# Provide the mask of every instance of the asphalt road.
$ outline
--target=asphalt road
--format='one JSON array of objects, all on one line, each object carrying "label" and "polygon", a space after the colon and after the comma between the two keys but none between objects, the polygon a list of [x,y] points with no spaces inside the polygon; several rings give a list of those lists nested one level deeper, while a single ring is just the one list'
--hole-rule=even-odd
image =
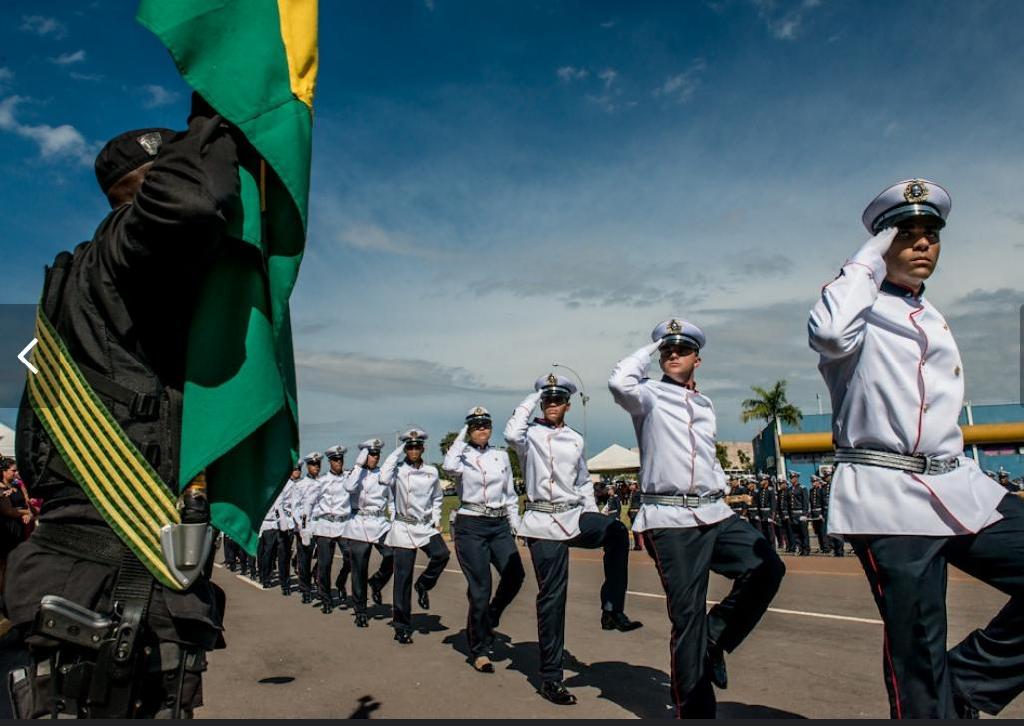
[{"label": "asphalt road", "polygon": [[[467,664],[464,628],[466,613],[465,585],[454,556],[431,596],[431,611],[421,613],[414,603],[415,642],[410,646],[398,646],[388,625],[390,586],[385,592],[385,606],[373,609],[370,629],[355,629],[350,609],[327,614],[301,603],[297,594],[285,599],[277,589],[266,591],[218,566],[214,578],[227,592],[226,637],[229,648],[212,654],[204,685],[206,705],[198,717],[283,718],[325,717],[412,718],[594,718],[669,717],[669,627],[663,594],[653,564],[644,553],[632,552],[627,614],[646,626],[632,633],[604,632],[599,627],[600,551],[572,551],[566,634],[566,680],[580,701],[573,707],[554,706],[536,695],[538,657],[534,601],[537,587],[525,549],[526,583],[498,630],[508,638],[497,649],[494,675],[478,674]],[[720,717],[888,717],[888,710],[881,670],[882,626],[856,558],[786,557],[787,575],[771,609],[747,641],[728,658],[730,687],[718,693]],[[1007,600],[1002,594],[954,570],[949,583],[949,638],[951,645],[985,623]],[[709,598],[716,599],[727,591],[727,582],[713,575]],[[1002,712],[1001,717],[1024,717],[1023,697]]]}]

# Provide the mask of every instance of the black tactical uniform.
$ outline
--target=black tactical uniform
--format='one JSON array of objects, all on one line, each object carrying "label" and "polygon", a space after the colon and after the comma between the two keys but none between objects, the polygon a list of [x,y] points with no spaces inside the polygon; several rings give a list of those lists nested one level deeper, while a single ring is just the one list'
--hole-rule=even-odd
[{"label": "black tactical uniform", "polygon": [[[237,150],[230,132],[218,117],[193,117],[186,133],[150,129],[114,139],[97,160],[97,176],[105,191],[114,180],[103,177],[112,171],[101,164],[113,144],[135,141],[156,156],[134,201],[114,209],[100,224],[92,240],[58,256],[47,273],[41,306],[97,396],[170,489],[177,492],[186,343],[192,306],[208,263],[226,251],[225,217],[238,195]],[[141,567],[79,487],[25,397],[19,410],[17,442],[18,467],[31,493],[44,500],[38,530],[10,558],[3,595],[6,614],[31,648],[35,673],[40,675],[55,651],[63,658],[69,646],[30,634],[42,597],[55,594],[103,615],[111,614],[117,578]],[[200,682],[206,651],[222,646],[223,593],[208,580],[209,569],[186,590],[172,591],[153,580],[140,634],[139,659],[133,669],[136,690],[125,716],[146,717],[169,714],[177,697],[184,716],[202,703]],[[15,697],[24,718],[50,710],[47,693],[25,688],[36,679],[30,674]],[[179,695],[175,673],[185,672]]]},{"label": "black tactical uniform", "polygon": [[775,527],[777,539],[780,546],[785,548],[785,552],[796,552],[790,517],[790,502],[787,494],[788,488],[783,481],[775,484],[776,518]]},{"label": "black tactical uniform", "polygon": [[[830,499],[831,483],[830,478],[826,477],[823,484],[824,518],[824,526],[826,533],[828,530],[829,503]],[[829,536],[828,539],[832,554],[837,557],[841,557],[845,555],[845,544],[843,539],[839,537]]]},{"label": "black tactical uniform", "polygon": [[810,502],[807,490],[798,484],[786,488],[786,496],[789,512],[790,527],[793,537],[791,545],[802,557],[810,554],[807,518],[810,507]]},{"label": "black tactical uniform", "polygon": [[819,552],[824,553],[829,549],[826,534],[824,516],[824,490],[819,480],[813,483],[809,493],[809,512],[808,519],[818,541],[819,547]]},{"label": "black tactical uniform", "polygon": [[775,492],[770,483],[757,489],[754,495],[754,503],[750,511],[756,512],[757,520],[756,524],[762,533],[774,549],[776,545],[775,531],[776,521],[776,503]]}]

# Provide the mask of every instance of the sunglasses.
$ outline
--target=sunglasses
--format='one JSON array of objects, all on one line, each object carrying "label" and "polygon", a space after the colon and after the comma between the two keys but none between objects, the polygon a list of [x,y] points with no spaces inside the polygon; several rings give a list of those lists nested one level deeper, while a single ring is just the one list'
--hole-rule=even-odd
[{"label": "sunglasses", "polygon": [[486,429],[488,430],[492,429],[492,424],[489,422],[476,422],[478,423],[473,423],[468,426],[468,430],[471,431],[482,430]]},{"label": "sunglasses", "polygon": [[569,400],[567,397],[561,396],[556,397],[545,397],[541,399],[542,406],[558,406],[567,404]]},{"label": "sunglasses", "polygon": [[374,449],[368,449],[367,452],[367,456],[378,456],[379,458],[380,452],[381,454],[380,450]]},{"label": "sunglasses", "polygon": [[677,356],[682,358],[697,353],[697,349],[689,346],[679,345],[670,345],[662,348],[660,352],[661,358],[667,358],[674,354]]},{"label": "sunglasses", "polygon": [[422,450],[424,447],[423,443],[413,442],[405,445],[405,450]]}]

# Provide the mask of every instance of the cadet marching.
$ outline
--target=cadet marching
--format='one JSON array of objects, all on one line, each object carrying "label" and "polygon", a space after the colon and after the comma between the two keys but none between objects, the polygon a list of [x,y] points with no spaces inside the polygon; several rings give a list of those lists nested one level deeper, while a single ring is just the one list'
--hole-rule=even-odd
[{"label": "cadet marching", "polygon": [[[756,626],[784,579],[785,568],[777,553],[846,555],[845,540],[861,561],[886,626],[883,661],[893,717],[995,714],[1024,688],[1024,653],[1021,564],[1001,554],[1023,546],[1024,502],[982,473],[963,453],[956,420],[964,391],[959,356],[945,320],[921,295],[937,257],[939,232],[949,210],[948,194],[932,182],[910,179],[886,190],[865,211],[864,222],[875,236],[849,260],[811,312],[809,334],[836,411],[837,468],[813,474],[807,487],[795,471],[784,481],[768,475],[727,480],[717,460],[715,406],[696,384],[707,335],[696,324],[676,317],[656,326],[650,342],[615,365],[608,383],[613,398],[631,418],[641,450],[640,486],[627,497],[632,530],[653,560],[665,589],[670,620],[671,696],[677,717],[715,717],[716,692],[730,683],[725,660]],[[562,375],[542,375],[504,427],[504,438],[523,464],[525,501],[518,500],[507,451],[492,446],[493,416],[482,406],[469,409],[441,467],[456,483],[460,504],[452,519],[451,535],[467,588],[468,663],[479,673],[494,673],[490,655],[503,612],[516,597],[526,575],[516,538],[525,542],[538,583],[536,607],[540,696],[559,705],[576,703],[562,676],[569,547],[603,548],[605,580],[594,608],[602,629],[632,632],[642,625],[626,616],[629,532],[618,516],[622,504],[615,493],[599,512],[583,453],[583,437],[565,422],[577,387]],[[391,622],[398,644],[412,644],[411,599],[424,611],[451,554],[439,531],[442,495],[438,469],[422,461],[426,432],[412,428],[385,460],[382,440],[364,441],[354,468],[344,471],[344,446],[327,449],[330,471],[320,476],[318,451],[300,461],[262,524],[259,555],[255,562],[226,540],[225,562],[269,587],[275,551],[281,593],[290,596],[292,544],[295,548],[302,601],[318,601],[323,612],[351,605],[356,627],[367,627],[367,588],[379,607],[392,574]],[[947,561],[1011,593],[1011,601],[989,626],[945,653],[944,582]],[[709,611],[704,608],[709,571],[734,580],[731,592]],[[413,581],[417,549],[427,556],[426,569]],[[341,553],[341,570],[331,586],[334,549]],[[380,553],[379,569],[369,577],[370,552]],[[316,588],[309,585],[312,558],[317,560]],[[654,360],[662,370],[659,378],[647,377]],[[351,572],[351,598],[344,584]]]}]

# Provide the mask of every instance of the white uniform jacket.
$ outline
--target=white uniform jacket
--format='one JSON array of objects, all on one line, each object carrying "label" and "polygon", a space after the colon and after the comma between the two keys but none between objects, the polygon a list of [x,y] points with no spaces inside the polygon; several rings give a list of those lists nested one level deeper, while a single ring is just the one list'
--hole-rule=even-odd
[{"label": "white uniform jacket", "polygon": [[[619,362],[613,370],[608,384],[614,400],[631,415],[639,446],[641,459],[640,486],[643,493],[665,495],[690,495],[727,494],[729,489],[725,474],[716,455],[716,417],[712,402],[705,396],[666,378],[658,381],[646,377],[647,367],[660,341],[648,345]],[[696,509],[670,505],[642,504],[633,525],[635,531],[642,532],[650,529],[691,527],[719,522],[735,514],[723,499]]]},{"label": "white uniform jacket", "polygon": [[280,515],[277,508],[278,503],[276,498],[274,502],[270,507],[264,517],[261,523],[259,533],[261,535],[267,531],[274,531],[278,530],[278,524]]},{"label": "white uniform jacket", "polygon": [[311,544],[313,533],[312,528],[313,520],[312,515],[313,509],[319,497],[324,478],[323,476],[313,479],[307,475],[296,483],[294,496],[293,513],[296,528],[299,532],[300,538],[303,544],[307,545]]},{"label": "white uniform jacket", "polygon": [[[432,536],[441,534],[438,528],[440,520],[443,495],[437,468],[423,463],[417,468],[404,461],[399,464],[399,457],[404,457],[404,453],[400,447],[387,458],[381,468],[380,480],[392,488],[393,504],[392,525],[387,535],[386,542],[389,546],[410,549],[425,546]],[[417,523],[401,522],[400,515],[417,519]]]},{"label": "white uniform jacket", "polygon": [[349,473],[345,481],[345,487],[353,498],[354,515],[347,524],[345,536],[350,539],[365,542],[375,543],[390,530],[392,522],[386,511],[390,509],[393,513],[392,489],[380,482],[381,468],[369,469],[356,465]]},{"label": "white uniform jacket", "polygon": [[558,513],[524,511],[516,534],[521,537],[554,540],[569,540],[580,534],[579,519],[583,512],[598,512],[584,456],[584,441],[582,435],[566,425],[555,427],[541,419],[529,420],[530,415],[540,399],[540,392],[527,397],[515,410],[504,431],[505,440],[515,448],[523,465],[527,499],[531,501],[544,501],[556,503],[579,502],[582,506]]},{"label": "white uniform jacket", "polygon": [[944,318],[928,301],[890,283],[883,284],[887,266],[879,253],[861,253],[843,267],[838,278],[823,288],[820,301],[811,310],[808,328],[811,347],[820,354],[819,368],[830,391],[833,410],[833,437],[836,447],[861,447],[909,455],[926,455],[943,460],[959,458],[959,467],[943,475],[921,475],[861,464],[839,464],[833,474],[827,526],[830,534],[891,534],[945,536],[976,532],[1002,518],[996,509],[1006,491],[982,473],[974,461],[963,455],[962,433],[957,423],[964,396],[962,363],[955,340]]},{"label": "white uniform jacket", "polygon": [[289,478],[286,482],[275,503],[274,509],[278,514],[278,529],[281,531],[292,531],[296,529],[294,514],[294,510],[298,505],[297,496],[299,492],[297,485],[303,479],[295,480]]},{"label": "white uniform jacket", "polygon": [[351,516],[352,509],[351,504],[352,496],[344,486],[348,476],[348,471],[336,475],[329,471],[320,478],[319,494],[312,508],[310,528],[313,536],[336,538],[345,536],[346,526]]},{"label": "white uniform jacket", "polygon": [[[447,451],[442,467],[455,478],[461,503],[479,504],[494,509],[505,508],[508,514],[508,521],[513,531],[517,530],[519,522],[518,497],[514,488],[510,461],[506,451],[489,446],[480,448],[457,437]],[[479,513],[460,507],[457,513],[466,516],[484,516]]]}]

